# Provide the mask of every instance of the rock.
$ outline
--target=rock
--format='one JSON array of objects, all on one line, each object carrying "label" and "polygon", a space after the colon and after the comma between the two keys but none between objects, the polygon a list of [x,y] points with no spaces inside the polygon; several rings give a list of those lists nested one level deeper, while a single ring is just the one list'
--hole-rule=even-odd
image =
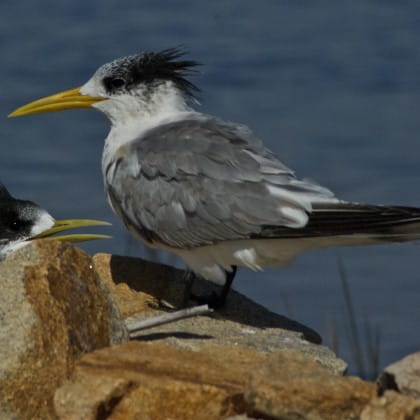
[{"label": "rock", "polygon": [[154,343],[130,342],[116,347],[100,350],[83,357],[77,365],[73,377],[56,392],[55,399],[56,411],[60,419],[91,419],[112,417],[114,419],[152,419],[164,418],[179,419],[213,419],[224,418],[245,410],[242,395],[248,372],[259,363],[263,363],[267,356],[246,349],[231,347],[231,352],[217,350],[214,352],[177,349],[167,345]]},{"label": "rock", "polygon": [[54,401],[58,418],[66,420],[107,418],[118,419],[222,419],[242,415],[236,418],[267,418],[346,419],[357,418],[361,411],[375,395],[375,385],[356,378],[347,378],[336,376],[306,356],[297,354],[290,350],[284,350],[271,353],[263,353],[251,348],[229,345],[192,351],[157,343],[130,342],[111,348],[99,350],[84,356],[77,364],[73,376],[56,393]]},{"label": "rock", "polygon": [[56,412],[61,419],[71,420],[86,419],[106,419],[120,401],[129,394],[133,387],[132,381],[126,378],[117,378],[102,376],[84,375],[81,372],[78,377],[81,383],[74,383],[67,382],[57,391],[54,399]]},{"label": "rock", "polygon": [[123,317],[126,318],[136,313],[144,311],[153,311],[153,308],[158,308],[161,300],[175,301],[175,306],[179,306],[182,302],[178,298],[182,292],[183,283],[177,280],[182,277],[182,272],[171,267],[132,257],[124,257],[107,254],[96,254],[93,258],[95,269],[103,281],[108,287],[112,294]]},{"label": "rock", "polygon": [[[163,309],[178,308],[182,306],[185,284],[183,277],[184,272],[175,268],[137,258],[127,257],[105,254],[98,254],[93,257],[95,269],[112,293],[124,318],[142,311],[156,314]],[[234,321],[263,328],[270,327],[282,327],[312,342],[321,343],[321,337],[314,331],[297,322],[275,314],[248,299],[242,295],[232,290],[228,298],[226,308],[218,311],[219,315]],[[197,280],[195,287],[195,293],[205,295],[210,293],[216,288],[213,284],[204,280]]]},{"label": "rock", "polygon": [[320,365],[298,353],[288,350],[279,353],[276,358],[254,370],[245,391],[244,399],[248,407],[253,411],[275,419],[297,419],[316,420],[323,419],[334,420],[357,419],[364,408],[375,395],[375,385],[354,377],[339,377],[332,375]]},{"label": "rock", "polygon": [[100,280],[93,269],[91,258],[82,251],[67,244],[54,241],[37,241],[21,249],[0,263],[0,280],[1,284],[0,305],[0,413],[4,414],[4,418],[54,418],[52,401],[55,390],[70,374],[77,358],[82,354],[93,350],[122,342],[127,339],[127,333],[118,311],[106,287]]},{"label": "rock", "polygon": [[[336,374],[343,374],[347,367],[345,362],[337,358],[331,350],[318,344],[321,340],[316,332],[288,318],[271,312],[242,295],[232,290],[225,308],[217,311],[210,316],[203,316],[186,319],[170,324],[145,330],[137,340],[146,342],[165,343],[178,348],[197,350],[230,344],[250,347],[262,352],[272,352],[285,348],[292,348],[318,362]],[[182,271],[166,266],[134,258],[97,254],[93,259],[96,270],[111,291],[124,317],[129,317],[136,313],[135,318],[139,320],[158,315],[182,304],[185,284]],[[195,288],[199,294],[209,294],[215,286],[203,280],[196,283]]]},{"label": "rock", "polygon": [[[409,357],[385,370],[379,389],[384,394],[377,397],[375,384],[358,378],[340,376],[347,365],[319,343],[319,336],[309,328],[267,310],[234,291],[229,296],[227,307],[210,315],[191,318],[143,331],[135,341],[126,342],[128,336],[120,311],[128,318],[146,319],[172,310],[181,304],[184,291],[183,271],[137,259],[100,254],[91,259],[84,252],[69,245],[51,241],[39,241],[17,252],[0,264],[0,279],[2,287],[0,298],[0,418],[58,418],[67,420],[86,419],[230,419],[359,419],[363,420],[420,419],[420,400],[411,397],[418,397],[418,354]],[[215,287],[201,280],[195,287],[198,294],[207,294]],[[410,396],[402,395],[389,389],[400,390]]]},{"label": "rock", "polygon": [[370,404],[365,407],[360,416],[360,420],[420,420],[420,401],[402,395],[394,391],[386,391],[384,395],[371,401]]},{"label": "rock", "polygon": [[386,367],[377,380],[378,386],[378,392],[381,396],[386,390],[395,390],[405,395],[420,399],[420,352],[417,352],[406,357],[401,360]]}]

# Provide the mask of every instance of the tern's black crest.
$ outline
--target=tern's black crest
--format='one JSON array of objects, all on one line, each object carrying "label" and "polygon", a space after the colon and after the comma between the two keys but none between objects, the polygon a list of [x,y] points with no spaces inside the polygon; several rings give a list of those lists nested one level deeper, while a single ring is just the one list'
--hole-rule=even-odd
[{"label": "tern's black crest", "polygon": [[194,73],[194,67],[201,64],[192,60],[181,60],[185,52],[176,48],[155,52],[148,52],[121,58],[104,65],[100,70],[103,75],[103,84],[108,94],[117,94],[120,92],[127,92],[131,89],[142,84],[147,85],[151,87],[165,81],[171,81],[186,95],[192,97],[194,92],[199,90],[196,86],[185,78]]},{"label": "tern's black crest", "polygon": [[4,185],[0,183],[0,200],[11,199],[12,199],[12,197],[11,195]]}]

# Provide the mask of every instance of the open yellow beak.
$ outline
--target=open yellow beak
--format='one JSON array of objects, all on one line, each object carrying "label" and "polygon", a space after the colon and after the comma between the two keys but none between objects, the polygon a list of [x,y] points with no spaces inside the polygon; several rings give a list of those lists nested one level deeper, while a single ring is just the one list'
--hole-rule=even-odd
[{"label": "open yellow beak", "polygon": [[82,95],[80,92],[80,87],[75,88],[46,97],[40,99],[27,104],[17,109],[7,116],[10,117],[14,117],[26,115],[50,112],[79,108],[89,108],[93,104],[107,99],[108,98],[94,97],[87,95]]},{"label": "open yellow beak", "polygon": [[107,239],[112,237],[107,235],[93,234],[75,234],[61,235],[53,236],[54,234],[76,228],[88,226],[95,226],[110,225],[110,223],[96,220],[82,219],[76,219],[72,220],[56,220],[54,226],[47,230],[31,238],[31,240],[38,239],[58,240],[70,242],[79,242],[100,239]]}]

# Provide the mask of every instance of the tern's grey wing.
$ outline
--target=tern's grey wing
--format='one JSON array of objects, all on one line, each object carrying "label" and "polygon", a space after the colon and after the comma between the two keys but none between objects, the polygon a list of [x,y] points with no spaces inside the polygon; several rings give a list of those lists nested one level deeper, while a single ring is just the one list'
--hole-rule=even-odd
[{"label": "tern's grey wing", "polygon": [[124,146],[116,152],[115,159],[107,166],[105,176],[108,193],[113,207],[130,229],[135,231],[147,240],[163,243],[172,247],[189,248],[211,244],[224,240],[243,239],[258,236],[266,226],[281,226],[296,228],[304,226],[307,222],[312,202],[336,201],[331,192],[313,183],[296,179],[292,171],[285,166],[271,153],[246,128],[214,119],[200,120],[186,120],[165,125],[149,131],[145,136]]}]

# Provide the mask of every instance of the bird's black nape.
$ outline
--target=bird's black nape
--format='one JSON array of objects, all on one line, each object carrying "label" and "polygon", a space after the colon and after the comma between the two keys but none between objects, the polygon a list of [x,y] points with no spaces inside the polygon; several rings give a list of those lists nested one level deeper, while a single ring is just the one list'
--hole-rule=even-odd
[{"label": "bird's black nape", "polygon": [[185,77],[196,73],[195,67],[200,66],[199,62],[192,60],[186,60],[182,59],[187,52],[180,48],[171,48],[158,52],[147,52],[118,59],[103,66],[104,77],[103,82],[104,86],[108,93],[113,94],[123,91],[128,91],[138,85],[142,84],[148,84],[152,85],[163,81],[172,81],[178,89],[182,91],[186,96],[194,97],[194,93],[200,90]]}]

